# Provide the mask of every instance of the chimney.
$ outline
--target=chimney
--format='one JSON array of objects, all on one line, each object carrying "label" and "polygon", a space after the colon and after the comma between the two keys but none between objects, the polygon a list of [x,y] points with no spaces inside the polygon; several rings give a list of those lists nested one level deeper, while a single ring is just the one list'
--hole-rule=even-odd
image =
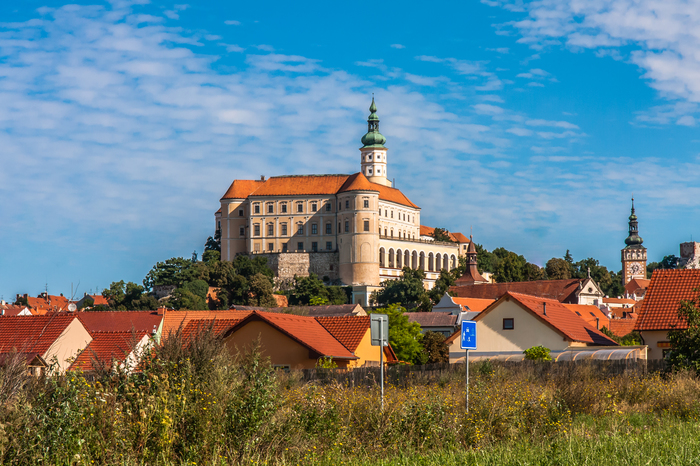
[{"label": "chimney", "polygon": [[260,180],[263,181],[265,181],[265,176],[263,175],[262,174]]},{"label": "chimney", "polygon": [[600,319],[598,318],[596,318],[596,329],[600,330]]},{"label": "chimney", "polygon": [[546,302],[543,302],[543,312],[545,316],[547,315],[546,310]]}]

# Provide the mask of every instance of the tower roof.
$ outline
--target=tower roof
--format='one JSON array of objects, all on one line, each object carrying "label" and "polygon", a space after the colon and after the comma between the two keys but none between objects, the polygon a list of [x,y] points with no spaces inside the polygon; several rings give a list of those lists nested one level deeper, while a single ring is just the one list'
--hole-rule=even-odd
[{"label": "tower roof", "polygon": [[383,148],[386,141],[386,139],[379,131],[379,118],[376,113],[377,109],[373,96],[369,111],[370,109],[370,114],[368,118],[368,132],[362,137],[361,142],[363,143],[363,147],[372,147]]},{"label": "tower roof", "polygon": [[626,248],[638,248],[642,247],[643,240],[638,234],[638,224],[637,217],[635,213],[634,202],[634,198],[632,198],[631,214],[629,217],[629,236],[625,240]]}]

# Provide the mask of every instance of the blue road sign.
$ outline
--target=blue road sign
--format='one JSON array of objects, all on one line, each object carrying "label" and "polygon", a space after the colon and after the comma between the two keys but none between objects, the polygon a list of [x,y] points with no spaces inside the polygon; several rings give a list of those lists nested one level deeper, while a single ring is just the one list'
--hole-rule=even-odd
[{"label": "blue road sign", "polygon": [[462,321],[461,332],[461,349],[470,350],[477,350],[476,329],[476,322],[466,320]]}]

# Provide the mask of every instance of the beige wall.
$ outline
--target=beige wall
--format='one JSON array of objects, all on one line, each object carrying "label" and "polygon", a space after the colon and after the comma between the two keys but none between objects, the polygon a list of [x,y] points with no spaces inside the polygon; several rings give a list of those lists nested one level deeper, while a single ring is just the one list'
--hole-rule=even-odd
[{"label": "beige wall", "polygon": [[[236,331],[223,341],[233,356],[244,351],[260,336],[264,356],[269,357],[273,365],[288,365],[292,369],[308,369],[316,367],[317,359],[310,357],[310,350],[305,346],[299,343],[273,327],[264,321],[251,321]],[[334,360],[339,367],[347,367],[348,360]]]},{"label": "beige wall", "polygon": [[660,348],[658,345],[659,342],[664,342],[669,341],[668,336],[668,331],[642,331],[640,333],[643,339],[643,344],[648,345],[648,359],[663,359],[663,351],[670,348]]},{"label": "beige wall", "polygon": [[76,317],[66,328],[42,357],[50,366],[54,358],[57,360],[59,373],[64,373],[79,353],[89,344],[92,339],[89,333]]},{"label": "beige wall", "polygon": [[378,216],[380,232],[381,235],[396,238],[419,239],[420,235],[420,209],[413,208],[390,202],[379,200],[379,207],[380,213]]},{"label": "beige wall", "polygon": [[[359,359],[350,363],[347,367],[362,367],[368,362],[375,363],[369,365],[379,365],[381,354],[381,346],[371,346],[371,336],[370,329],[368,328],[363,338],[354,353]],[[383,361],[386,363],[386,356]]]},{"label": "beige wall", "polygon": [[[490,311],[477,321],[477,352],[494,352],[517,351],[521,352],[531,347],[541,345],[554,351],[559,351],[568,347],[569,343],[563,337],[537,318],[514,302],[504,300],[496,307]],[[514,330],[503,330],[503,318],[514,318]]]}]

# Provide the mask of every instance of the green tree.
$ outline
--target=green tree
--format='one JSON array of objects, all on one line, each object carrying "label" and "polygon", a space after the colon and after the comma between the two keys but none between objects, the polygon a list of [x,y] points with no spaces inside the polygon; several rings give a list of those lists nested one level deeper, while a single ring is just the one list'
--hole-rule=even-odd
[{"label": "green tree", "polygon": [[369,312],[372,313],[387,314],[389,322],[389,342],[393,349],[398,359],[413,364],[425,364],[428,356],[423,349],[420,325],[416,322],[409,322],[408,317],[403,313],[407,310],[398,304],[392,304],[384,308],[380,308]]},{"label": "green tree", "polygon": [[329,294],[323,282],[315,274],[311,274],[307,277],[299,276],[295,276],[293,288],[290,291],[288,296],[290,305],[310,305],[313,299],[317,303],[319,299],[325,302],[329,302]]},{"label": "green tree", "polygon": [[122,280],[118,282],[112,282],[108,289],[103,290],[102,294],[109,303],[109,308],[113,310],[156,310],[159,306],[158,301],[152,296],[146,293],[145,288],[135,283],[131,282],[126,283]]},{"label": "green tree", "polygon": [[425,276],[424,272],[420,269],[413,270],[409,267],[402,268],[402,277],[395,280],[386,280],[381,283],[381,289],[372,294],[372,301],[384,306],[393,304],[400,305],[408,309],[416,309],[426,311],[431,309],[430,300],[424,287],[423,283]]},{"label": "green tree", "polygon": [[525,280],[527,281],[542,280],[546,279],[546,274],[545,269],[538,266],[534,264],[527,262],[524,268]]},{"label": "green tree", "polygon": [[551,280],[570,279],[572,270],[571,265],[567,260],[558,258],[552,258],[546,263],[545,268],[546,273],[548,278]]},{"label": "green tree", "polygon": [[438,278],[435,283],[433,288],[428,293],[428,295],[433,304],[437,304],[451,286],[455,284],[457,278],[463,274],[458,274],[458,270],[452,271],[447,271],[446,269],[442,269]]},{"label": "green tree", "polygon": [[194,264],[191,260],[180,257],[176,257],[168,259],[164,262],[157,262],[155,266],[149,271],[143,281],[144,287],[148,290],[152,290],[155,285],[169,285],[180,286],[193,278],[191,273]]},{"label": "green tree", "polygon": [[485,249],[482,245],[475,243],[475,248],[477,252],[477,267],[479,272],[482,273],[486,272],[491,273],[495,272],[498,259],[493,253]]},{"label": "green tree", "polygon": [[273,285],[269,277],[261,273],[256,273],[249,281],[249,294],[248,301],[250,305],[265,307],[277,307],[277,302],[273,295]]},{"label": "green tree", "polygon": [[525,354],[525,359],[529,360],[540,361],[552,361],[550,354],[550,349],[539,345],[541,346],[534,346],[522,352]]},{"label": "green tree", "polygon": [[681,301],[678,311],[678,316],[681,321],[685,323],[686,328],[682,329],[678,328],[668,332],[668,336],[672,349],[667,359],[672,369],[676,370],[683,369],[689,369],[695,371],[696,373],[700,372],[700,296],[693,299]]},{"label": "green tree", "polygon": [[495,281],[500,283],[505,282],[517,282],[526,280],[525,269],[526,261],[524,257],[513,252],[506,250],[503,248],[498,248],[493,252],[498,258],[498,260],[494,274]]},{"label": "green tree", "polygon": [[214,237],[208,237],[205,244],[205,251],[216,251],[221,252],[221,232],[220,228],[217,228]]},{"label": "green tree", "polygon": [[449,362],[449,350],[445,342],[446,338],[443,334],[436,332],[428,331],[423,334],[422,342],[423,350],[427,357],[426,363],[428,364]]},{"label": "green tree", "polygon": [[436,240],[434,241],[449,242],[454,242],[449,235],[449,231],[443,228],[435,228],[432,233],[431,236]]}]

